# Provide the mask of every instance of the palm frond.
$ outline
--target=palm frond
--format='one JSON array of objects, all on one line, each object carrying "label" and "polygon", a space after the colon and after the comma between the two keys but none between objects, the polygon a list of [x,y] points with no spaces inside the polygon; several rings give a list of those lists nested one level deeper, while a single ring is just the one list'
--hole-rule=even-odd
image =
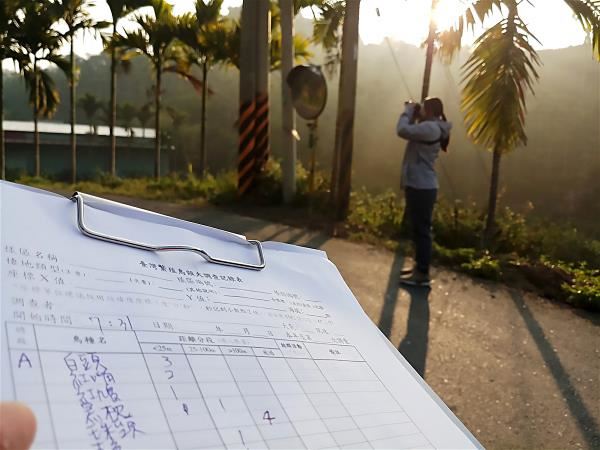
[{"label": "palm frond", "polygon": [[586,32],[591,33],[593,51],[595,58],[600,61],[600,0],[564,0],[567,5],[571,8],[575,16]]},{"label": "palm frond", "polygon": [[[178,75],[189,82],[192,86],[198,93],[202,92],[203,84],[202,80],[194,76],[187,70],[181,67],[175,65],[171,65],[173,66],[168,66],[163,69],[164,72],[174,73]],[[209,89],[209,94],[215,93]]]},{"label": "palm frond", "polygon": [[151,57],[148,47],[147,35],[141,30],[134,30],[125,34],[126,35],[116,34],[112,39],[108,48],[109,51],[114,48],[120,51],[120,60],[128,60],[138,54],[142,54],[146,56]]},{"label": "palm frond", "polygon": [[[310,51],[310,40],[299,34],[295,34],[293,38],[294,54],[295,63],[302,63],[308,61],[313,55]],[[270,55],[271,66],[269,70],[278,70],[281,66],[281,33],[278,29],[272,36]]]},{"label": "palm frond", "polygon": [[51,54],[44,58],[44,60],[54,65],[67,76],[69,76],[70,70],[70,65],[68,59],[59,55],[55,54]]},{"label": "palm frond", "polygon": [[325,6],[328,2],[328,0],[294,0],[293,3],[294,10],[294,15],[297,15],[301,9],[306,8],[314,8],[319,9]]},{"label": "palm frond", "polygon": [[525,129],[526,97],[528,93],[533,93],[533,83],[539,78],[536,68],[541,63],[537,54],[529,42],[534,38],[520,18],[513,14],[499,22],[487,30],[476,40],[472,54],[463,67],[463,78],[464,86],[461,103],[469,136],[476,142],[490,149],[496,149],[503,152],[510,151],[518,145],[528,143]]},{"label": "palm frond", "polygon": [[83,96],[78,99],[77,104],[83,111],[86,116],[90,122],[93,122],[95,116],[97,111],[101,109],[102,104],[97,98],[97,97],[90,93],[87,93]]},{"label": "palm frond", "polygon": [[463,36],[466,31],[473,31],[476,24],[483,24],[487,19],[495,10],[499,11],[504,0],[470,0],[463,11],[458,16],[455,24],[448,29],[437,33],[436,40],[436,50],[438,55],[444,63],[448,64],[461,49]]},{"label": "palm frond", "polygon": [[35,106],[36,101],[35,90],[36,82],[38,87],[37,98],[37,108],[39,116],[49,118],[54,114],[60,102],[60,96],[53,80],[48,71],[41,70],[37,69],[37,78],[33,70],[27,70],[23,72],[23,74],[27,89],[29,93],[29,101],[30,105]]},{"label": "palm frond", "polygon": [[112,22],[115,23],[122,18],[126,16],[136,10],[142,7],[150,5],[150,0],[105,0],[109,7],[111,14],[112,18]]},{"label": "palm frond", "polygon": [[37,1],[33,2],[25,2],[18,15],[14,16],[11,25],[11,33],[15,42],[24,52],[39,58],[44,56],[48,53],[58,52],[64,41],[64,36],[53,28],[54,23],[61,18],[58,14],[52,3],[45,1]]},{"label": "palm frond", "polygon": [[195,5],[195,16],[198,23],[200,27],[217,22],[219,20],[223,2],[223,0],[210,0],[206,3],[202,0],[196,0]]}]

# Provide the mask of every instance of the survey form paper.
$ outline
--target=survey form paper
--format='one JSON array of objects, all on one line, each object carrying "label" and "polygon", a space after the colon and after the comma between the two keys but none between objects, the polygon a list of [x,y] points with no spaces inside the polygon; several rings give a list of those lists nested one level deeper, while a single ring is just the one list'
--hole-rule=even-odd
[{"label": "survey form paper", "polygon": [[[118,449],[259,448],[478,448],[478,443],[388,343],[367,317],[336,269],[323,252],[277,243],[264,243],[265,270],[255,271],[212,264],[190,252],[151,252],[100,241],[83,235],[77,226],[75,202],[63,197],[1,181],[0,185],[1,287],[1,400],[19,399],[33,409],[39,423],[34,448]],[[257,251],[241,236],[110,202],[94,200],[85,208],[87,226],[105,234],[156,244],[191,245],[205,250],[212,256],[256,264]]]}]

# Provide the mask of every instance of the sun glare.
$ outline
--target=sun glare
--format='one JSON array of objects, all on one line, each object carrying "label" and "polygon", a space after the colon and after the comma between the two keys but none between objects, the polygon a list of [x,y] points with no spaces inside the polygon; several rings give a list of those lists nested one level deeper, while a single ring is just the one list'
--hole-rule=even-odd
[{"label": "sun glare", "polygon": [[458,19],[463,12],[465,8],[464,2],[460,0],[440,0],[433,12],[433,19],[436,25],[437,29],[442,31],[450,28],[455,25]]},{"label": "sun glare", "polygon": [[427,34],[430,2],[425,0],[362,0],[361,5],[361,15],[359,24],[361,40],[366,44],[380,44],[386,36],[393,40],[398,40],[417,45],[423,42]]},{"label": "sun glare", "polygon": [[[366,44],[380,44],[386,37],[419,46],[427,37],[431,15],[431,0],[361,0],[360,34],[362,41]],[[465,0],[440,0],[433,12],[433,18],[439,30],[446,30],[455,24],[465,8]]]}]

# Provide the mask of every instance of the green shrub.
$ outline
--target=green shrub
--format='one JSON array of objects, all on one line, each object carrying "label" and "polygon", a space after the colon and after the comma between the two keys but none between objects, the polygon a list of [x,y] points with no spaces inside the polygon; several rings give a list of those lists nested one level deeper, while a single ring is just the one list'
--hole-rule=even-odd
[{"label": "green shrub", "polygon": [[566,275],[560,284],[561,293],[558,295],[561,299],[577,307],[598,311],[600,311],[600,269],[590,269],[586,263],[573,264],[560,261],[552,261],[545,257],[541,257],[540,264],[547,268]]},{"label": "green shrub", "polygon": [[529,254],[534,250],[535,244],[532,240],[531,231],[527,225],[525,216],[514,211],[505,206],[497,215],[497,232],[494,240],[491,244],[494,253],[504,254],[508,253],[523,254]]},{"label": "green shrub", "polygon": [[474,204],[470,207],[464,207],[462,203],[458,201],[453,203],[440,199],[434,210],[433,221],[434,239],[445,247],[455,249],[480,246],[483,227],[483,217],[481,213]]},{"label": "green shrub", "polygon": [[98,172],[93,181],[99,184],[104,187],[111,189],[115,189],[119,187],[123,184],[123,179],[116,176],[111,175],[110,173],[104,172]]},{"label": "green shrub", "polygon": [[502,273],[500,261],[486,252],[484,255],[469,262],[461,263],[460,268],[464,271],[475,276],[498,281],[501,279]]},{"label": "green shrub", "polygon": [[564,283],[562,286],[565,296],[565,300],[575,306],[597,311],[600,311],[600,270],[593,271],[584,269],[575,269],[570,272],[573,276],[573,282],[570,284]]},{"label": "green shrub", "polygon": [[350,212],[347,220],[348,226],[353,232],[371,234],[378,238],[397,239],[401,237],[401,227],[404,208],[397,200],[396,194],[392,191],[387,191],[381,194],[372,195],[364,188],[359,191],[351,193],[351,203]]},{"label": "green shrub", "polygon": [[600,240],[590,239],[580,233],[577,228],[571,227],[562,227],[555,224],[546,223],[535,228],[535,234],[533,241],[539,245],[540,253],[546,255],[552,259],[575,264],[586,262],[591,268],[600,269]]},{"label": "green shrub", "polygon": [[462,264],[471,262],[477,258],[477,251],[473,248],[461,248],[451,249],[441,246],[434,242],[433,246],[434,248],[434,256],[439,262],[455,267],[460,267]]}]

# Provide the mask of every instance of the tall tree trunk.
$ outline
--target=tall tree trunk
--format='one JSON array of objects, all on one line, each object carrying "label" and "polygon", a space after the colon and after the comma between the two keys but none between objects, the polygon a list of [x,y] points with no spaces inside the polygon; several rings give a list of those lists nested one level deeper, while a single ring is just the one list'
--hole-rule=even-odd
[{"label": "tall tree trunk", "polygon": [[426,61],[425,65],[423,81],[421,99],[422,103],[429,94],[431,75],[433,58],[435,37],[436,33],[436,26],[433,15],[436,7],[439,0],[432,0],[430,21],[429,26],[429,31],[427,40],[426,55]]},{"label": "tall tree trunk", "polygon": [[34,141],[35,163],[35,176],[39,177],[41,173],[40,148],[40,144],[38,128],[39,92],[39,80],[37,66],[37,60],[34,55]]},{"label": "tall tree trunk", "polygon": [[283,176],[283,198],[285,203],[290,203],[293,199],[296,193],[296,170],[297,148],[296,141],[292,134],[296,127],[295,118],[295,114],[292,102],[291,90],[286,81],[287,77],[293,66],[294,56],[293,36],[294,32],[293,19],[293,0],[279,0],[281,29],[282,36],[281,41],[281,78],[282,100],[282,130],[283,162],[282,166]]},{"label": "tall tree trunk", "polygon": [[71,155],[72,175],[71,180],[74,185],[77,179],[77,163],[76,140],[75,128],[76,118],[75,92],[76,74],[74,47],[74,33],[72,33],[70,39],[70,104],[71,138],[70,136],[71,144]]},{"label": "tall tree trunk", "polygon": [[352,157],[357,75],[358,39],[360,0],[347,0],[345,8],[342,42],[342,55],[336,128],[331,195],[335,220],[344,220],[348,212],[351,186]]},{"label": "tall tree trunk", "polygon": [[200,174],[203,178],[207,170],[206,136],[206,99],[208,92],[207,84],[208,68],[208,64],[205,59],[202,65],[202,80],[203,84],[202,89],[201,121],[200,150]]},{"label": "tall tree trunk", "polygon": [[157,62],[156,73],[156,80],[155,103],[155,168],[154,173],[156,180],[160,180],[160,165],[161,159],[160,150],[160,110],[161,76],[161,68],[162,66],[160,57]]},{"label": "tall tree trunk", "polygon": [[[116,51],[113,47],[111,50],[111,70],[110,93],[110,119],[109,123],[110,129],[111,154],[110,167],[111,176],[116,176],[116,137],[114,131],[116,120],[116,85],[117,81],[116,66]],[[116,34],[116,20],[113,24],[113,39]]]},{"label": "tall tree trunk", "polygon": [[3,123],[3,118],[4,114],[3,107],[3,73],[0,69],[0,177],[2,180],[6,179],[6,158],[5,145]]},{"label": "tall tree trunk", "polygon": [[500,170],[501,154],[500,148],[495,147],[493,153],[493,160],[491,177],[489,195],[487,216],[486,225],[484,233],[484,245],[489,245],[493,236],[495,226],[495,222],[497,203]]}]

